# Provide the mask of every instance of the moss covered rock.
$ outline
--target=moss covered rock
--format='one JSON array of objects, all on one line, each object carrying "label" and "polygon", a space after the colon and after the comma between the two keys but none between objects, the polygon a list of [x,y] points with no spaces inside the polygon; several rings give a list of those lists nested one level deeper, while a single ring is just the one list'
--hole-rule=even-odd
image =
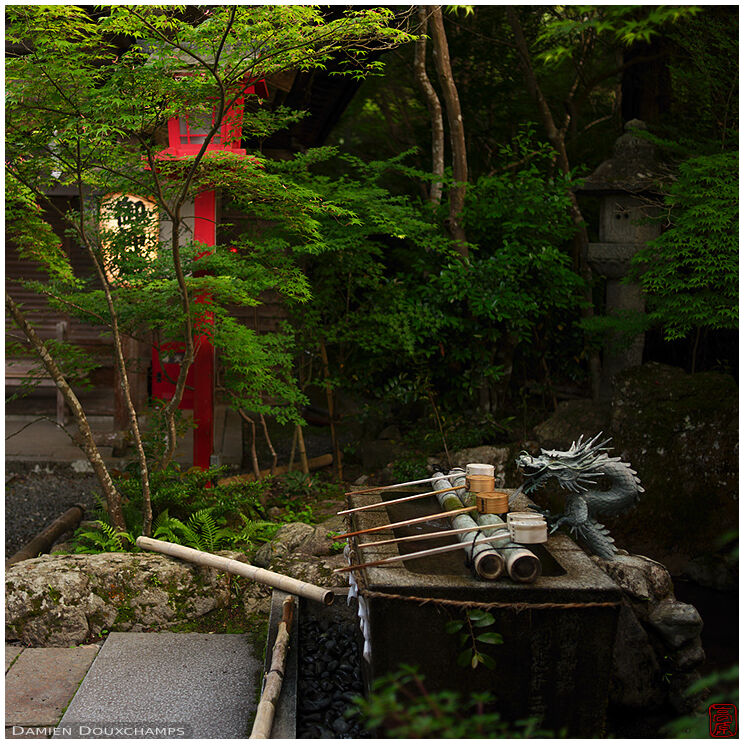
[{"label": "moss covered rock", "polygon": [[[231,602],[230,578],[213,569],[193,565],[164,556],[152,554],[103,553],[91,555],[51,555],[20,562],[6,571],[6,638],[37,646],[65,646],[79,644],[110,631],[131,631],[160,630],[204,615]],[[240,555],[231,553],[230,557],[240,559]]]}]

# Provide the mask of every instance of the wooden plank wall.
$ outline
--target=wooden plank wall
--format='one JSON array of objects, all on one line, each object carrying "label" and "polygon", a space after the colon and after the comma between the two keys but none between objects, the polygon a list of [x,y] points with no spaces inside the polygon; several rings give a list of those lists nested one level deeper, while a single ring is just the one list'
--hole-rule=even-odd
[{"label": "wooden plank wall", "polygon": [[[65,320],[68,324],[68,340],[81,346],[101,360],[103,366],[92,375],[93,390],[80,393],[95,401],[95,413],[99,415],[114,415],[117,420],[117,428],[123,428],[126,418],[118,395],[114,367],[112,340],[103,327],[84,323],[64,313],[49,307],[46,298],[20,286],[19,279],[45,280],[45,274],[41,267],[21,258],[15,245],[7,244],[5,262],[7,291],[23,305],[25,312],[43,338],[54,338],[58,321]],[[232,312],[244,324],[260,333],[276,331],[280,322],[288,317],[279,295],[268,291],[263,297],[263,304],[257,307],[233,307]],[[148,393],[148,378],[151,361],[151,349],[149,344],[130,341],[126,345],[125,355],[131,360],[129,377],[138,410],[146,404]],[[70,256],[76,275],[91,276],[94,270],[89,258],[81,247],[65,235],[60,219],[52,212],[48,212],[47,217],[62,241],[65,250]],[[240,215],[228,214],[224,219],[243,228],[249,219]],[[18,338],[21,333],[6,315],[6,331]],[[65,207],[65,197],[54,197],[59,207]],[[54,414],[54,399],[49,397],[50,415]],[[218,238],[223,241],[230,236],[223,232]]]}]

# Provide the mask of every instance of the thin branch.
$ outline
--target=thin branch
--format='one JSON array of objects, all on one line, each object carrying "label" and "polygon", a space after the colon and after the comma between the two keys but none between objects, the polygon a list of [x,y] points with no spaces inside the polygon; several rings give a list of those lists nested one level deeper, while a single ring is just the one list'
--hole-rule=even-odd
[{"label": "thin branch", "polygon": [[261,412],[260,417],[265,439],[272,456],[271,475],[275,474],[278,456],[273,446],[268,430],[264,414]]},{"label": "thin branch", "polygon": [[5,437],[5,442],[20,434],[27,428],[41,421],[46,421],[53,424],[67,435],[72,442],[76,442],[74,436],[67,431],[66,427],[55,420],[47,416],[39,416],[23,426],[17,431]]},{"label": "thin branch", "polygon": [[242,408],[238,408],[238,412],[241,418],[251,426],[252,433],[251,448],[251,458],[254,475],[257,481],[260,480],[260,469],[257,457],[256,448],[256,425],[254,420],[249,416],[245,412]]}]

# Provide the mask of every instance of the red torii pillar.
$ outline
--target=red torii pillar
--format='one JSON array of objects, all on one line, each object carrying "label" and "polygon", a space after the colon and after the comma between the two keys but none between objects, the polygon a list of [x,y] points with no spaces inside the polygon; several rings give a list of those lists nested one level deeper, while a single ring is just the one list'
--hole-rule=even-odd
[{"label": "red torii pillar", "polygon": [[[194,330],[195,357],[187,380],[193,380],[193,406],[195,427],[194,432],[193,459],[194,465],[205,469],[209,467],[213,450],[215,391],[215,351],[213,343],[214,314],[207,308],[197,320]],[[207,151],[228,151],[245,158],[247,152],[240,148],[243,116],[243,95],[253,93],[268,99],[268,89],[263,79],[248,81],[225,114],[219,128],[206,148]],[[178,157],[194,156],[202,151],[204,142],[212,123],[205,124],[203,120],[191,121],[187,112],[168,121],[169,147],[157,157]],[[216,246],[216,195],[214,190],[207,190],[194,197],[194,240],[206,246]],[[153,397],[170,397],[160,382],[153,381]],[[163,374],[166,365],[160,365],[159,353],[152,359],[156,379]],[[195,298],[195,302],[205,306],[211,303],[210,293],[204,292]],[[187,401],[182,400],[180,408],[189,408]],[[204,250],[197,258],[209,254],[210,250]],[[162,344],[161,349],[174,345]]]},{"label": "red torii pillar", "polygon": [[[192,365],[194,385],[193,413],[195,426],[193,434],[193,465],[205,469],[210,467],[213,450],[215,394],[215,351],[213,343],[213,330],[214,318],[213,313],[205,308],[204,314],[197,321],[194,335],[195,357]],[[208,190],[196,195],[194,205],[194,240],[208,246],[216,246],[216,195],[214,190]],[[201,293],[196,297],[195,302],[202,305],[209,305],[211,301],[209,293]],[[200,255],[208,255],[210,251],[205,251]]]}]

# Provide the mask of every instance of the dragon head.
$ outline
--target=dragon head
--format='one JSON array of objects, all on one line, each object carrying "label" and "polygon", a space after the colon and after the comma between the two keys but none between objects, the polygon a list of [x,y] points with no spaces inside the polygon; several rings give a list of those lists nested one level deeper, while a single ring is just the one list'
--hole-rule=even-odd
[{"label": "dragon head", "polygon": [[588,491],[588,486],[597,484],[591,479],[603,474],[594,470],[600,462],[607,460],[606,447],[610,439],[599,442],[601,433],[584,443],[582,435],[567,451],[551,450],[542,450],[537,457],[522,451],[516,459],[517,468],[525,477],[524,492],[529,493],[544,485],[549,478],[556,477],[561,487],[576,492]]}]

